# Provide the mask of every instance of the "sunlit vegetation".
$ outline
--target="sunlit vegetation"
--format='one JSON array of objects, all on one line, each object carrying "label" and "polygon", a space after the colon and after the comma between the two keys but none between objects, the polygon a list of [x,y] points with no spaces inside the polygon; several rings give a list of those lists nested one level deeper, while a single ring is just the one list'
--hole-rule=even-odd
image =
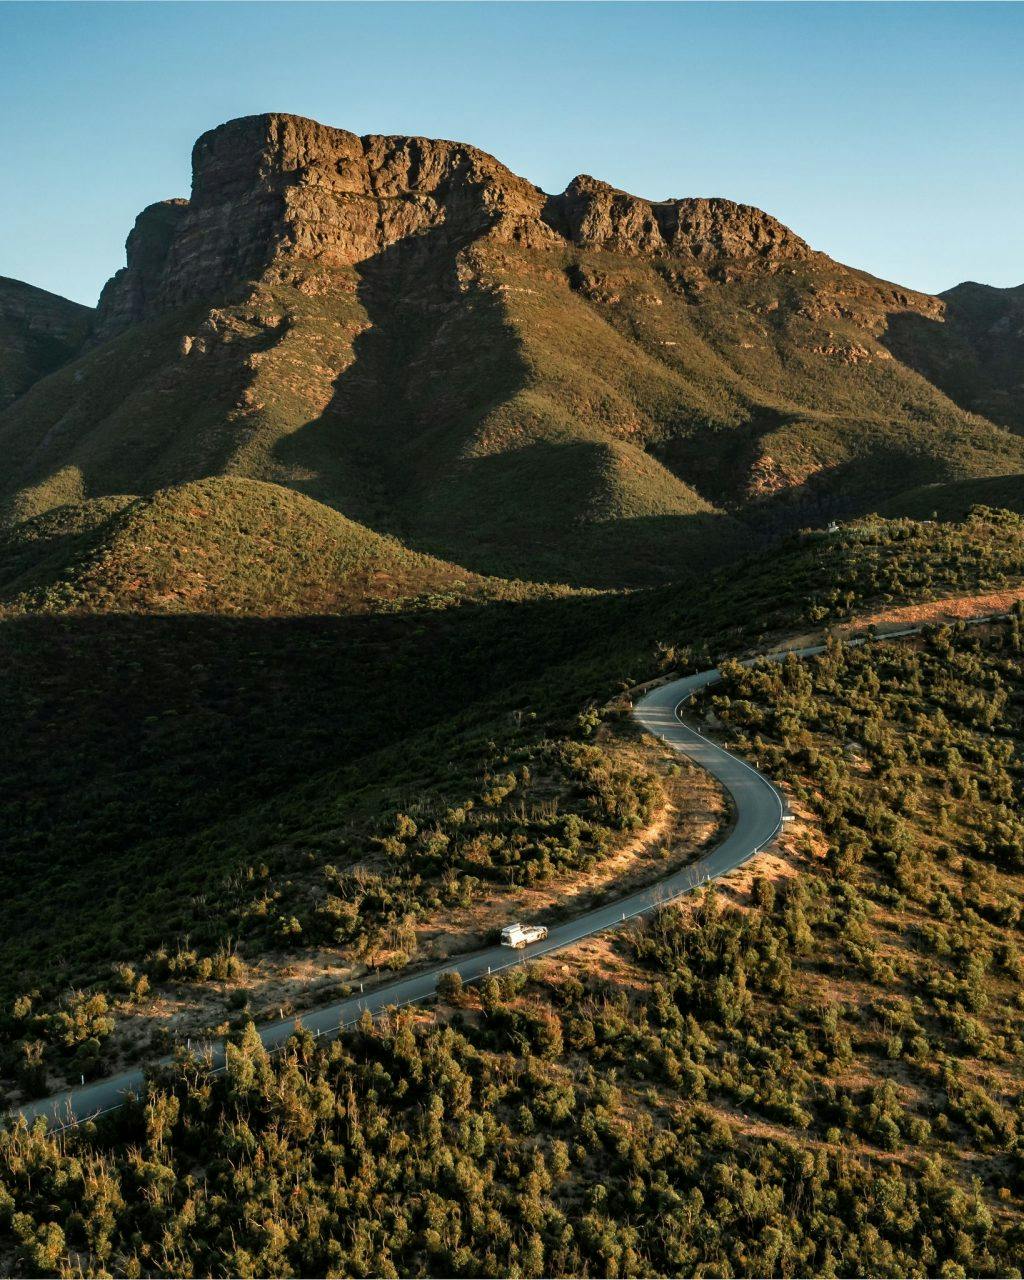
[{"label": "sunlit vegetation", "polygon": [[409,550],[396,540],[376,533],[316,501],[282,487],[252,480],[218,477],[160,491],[149,497],[100,498],[61,506],[0,533],[0,603],[5,613],[74,611],[280,616],[351,613],[390,607],[422,607],[477,598],[516,600],[561,594],[557,588],[482,578],[454,565]]},{"label": "sunlit vegetation", "polygon": [[[823,628],[884,606],[981,593],[1024,585],[1024,520],[1019,514],[976,505],[962,522],[954,524],[868,517],[833,530],[809,530],[786,540],[771,557],[754,557],[714,577],[698,594],[700,606],[679,614],[679,643],[662,645],[666,664],[716,658],[750,645],[797,632]],[[670,635],[671,622],[661,619],[663,641]],[[694,639],[709,640],[714,647],[694,647]]]}]

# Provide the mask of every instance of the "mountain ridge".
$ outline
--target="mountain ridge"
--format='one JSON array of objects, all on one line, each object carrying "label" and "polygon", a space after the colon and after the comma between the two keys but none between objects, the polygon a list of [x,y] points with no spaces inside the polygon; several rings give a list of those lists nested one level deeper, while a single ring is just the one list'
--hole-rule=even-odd
[{"label": "mountain ridge", "polygon": [[630,253],[685,251],[697,258],[717,255],[807,257],[813,253],[801,238],[763,211],[727,200],[699,198],[648,201],[586,175],[577,175],[560,195],[549,195],[484,152],[467,144],[414,136],[358,135],[299,116],[266,113],[230,121],[201,135],[192,151],[192,197],[159,201],[141,212],[127,242],[128,265],[105,286],[98,305],[98,330],[106,336],[161,309],[185,303],[242,274],[266,271],[280,255],[332,265],[354,265],[419,232],[444,226],[452,237],[484,233],[497,240],[537,248],[560,248],[560,241]]}]

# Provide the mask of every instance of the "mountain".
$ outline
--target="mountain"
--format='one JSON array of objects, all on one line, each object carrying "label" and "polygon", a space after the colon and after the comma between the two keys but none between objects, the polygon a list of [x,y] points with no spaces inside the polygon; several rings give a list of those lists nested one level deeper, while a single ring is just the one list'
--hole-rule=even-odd
[{"label": "mountain", "polygon": [[0,276],[0,411],[12,402],[34,383],[76,355],[89,333],[93,313],[90,308],[16,280]]},{"label": "mountain", "polygon": [[[643,200],[583,175],[551,197],[472,146],[429,139],[356,135],[291,115],[263,115],[232,121],[200,137],[193,151],[192,194],[142,211],[127,241],[127,265],[106,285],[97,308],[94,344],[78,360],[40,382],[0,416],[0,443],[9,462],[0,497],[9,520],[112,493],[143,493],[223,474],[295,488],[368,528],[474,572],[605,587],[682,579],[760,545],[777,532],[867,512],[907,488],[1024,472],[1024,447],[1011,412],[983,415],[990,402],[958,393],[904,336],[940,332],[965,305],[900,288],[834,262],[766,213],[721,199]],[[977,368],[992,368],[996,399],[1010,363],[982,343]]]},{"label": "mountain", "polygon": [[892,331],[892,350],[918,370],[960,406],[1020,433],[1024,433],[1024,285],[1002,289],[967,281],[940,295],[945,307],[941,323],[924,316],[902,316]]}]

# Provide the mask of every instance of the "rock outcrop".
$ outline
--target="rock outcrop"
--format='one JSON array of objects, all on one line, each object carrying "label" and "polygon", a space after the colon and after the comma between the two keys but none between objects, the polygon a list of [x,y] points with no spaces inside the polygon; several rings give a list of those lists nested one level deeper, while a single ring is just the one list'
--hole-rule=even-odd
[{"label": "rock outcrop", "polygon": [[127,243],[128,266],[107,285],[100,303],[100,324],[107,333],[156,310],[206,296],[225,284],[258,275],[282,257],[334,266],[358,263],[420,233],[435,230],[452,239],[494,231],[503,238],[541,244],[555,238],[540,216],[546,196],[480,150],[462,144],[411,137],[363,137],[292,115],[263,115],[234,120],[201,136],[193,149],[192,199],[155,205],[142,212]]},{"label": "rock outcrop", "polygon": [[116,273],[103,289],[98,305],[99,327],[101,334],[118,331],[163,303],[163,281],[170,249],[189,212],[189,200],[171,199],[150,205],[139,214],[126,242],[127,266]]},{"label": "rock outcrop", "polygon": [[546,214],[552,225],[575,244],[587,248],[605,248],[627,253],[673,253],[703,259],[716,258],[747,259],[755,257],[795,259],[811,257],[812,252],[808,245],[779,221],[753,207],[722,199],[689,198],[651,203],[614,188],[587,175],[576,176],[562,195],[549,199]]},{"label": "rock outcrop", "polygon": [[333,266],[356,264],[426,232],[449,243],[482,236],[539,249],[576,245],[633,254],[685,254],[698,258],[807,257],[811,251],[798,236],[761,211],[724,200],[645,201],[585,176],[577,177],[560,196],[549,196],[478,149],[459,143],[414,137],[359,136],[300,117],[271,114],[236,119],[201,136],[194,147],[191,199],[165,201],[142,211],[127,242],[127,266],[108,283],[99,305],[99,331],[104,337],[149,314],[208,296],[229,283],[258,276],[278,260],[290,258]]}]

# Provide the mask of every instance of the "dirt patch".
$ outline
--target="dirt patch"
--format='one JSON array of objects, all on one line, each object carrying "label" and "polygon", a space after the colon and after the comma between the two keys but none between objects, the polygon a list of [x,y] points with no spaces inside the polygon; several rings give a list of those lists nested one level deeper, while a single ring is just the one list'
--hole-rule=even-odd
[{"label": "dirt patch", "polygon": [[[1024,600],[1024,585],[993,592],[937,599],[917,604],[888,607],[828,628],[828,632],[845,640],[866,634],[872,629],[887,628],[898,629],[932,623],[944,624],[981,619],[989,616],[1009,613],[1014,606]],[[788,637],[774,646],[773,651],[778,652],[812,646],[824,641],[825,633],[821,630]]]},{"label": "dirt patch", "polygon": [[[778,884],[795,878],[806,870],[809,859],[824,859],[828,846],[810,811],[790,801],[789,805],[794,821],[786,824],[781,834],[769,848],[714,882],[714,890],[729,907],[740,910],[748,910],[751,904],[754,882],[759,879]],[[693,911],[698,900],[695,895],[677,900],[675,904],[682,911]]]},{"label": "dirt patch", "polygon": [[620,943],[621,935],[618,930],[611,930],[587,938],[574,945],[571,952],[561,957],[549,957],[542,961],[540,971],[545,980],[555,985],[567,978],[575,977],[582,972],[589,978],[626,988],[639,980],[639,972],[623,953]]}]

